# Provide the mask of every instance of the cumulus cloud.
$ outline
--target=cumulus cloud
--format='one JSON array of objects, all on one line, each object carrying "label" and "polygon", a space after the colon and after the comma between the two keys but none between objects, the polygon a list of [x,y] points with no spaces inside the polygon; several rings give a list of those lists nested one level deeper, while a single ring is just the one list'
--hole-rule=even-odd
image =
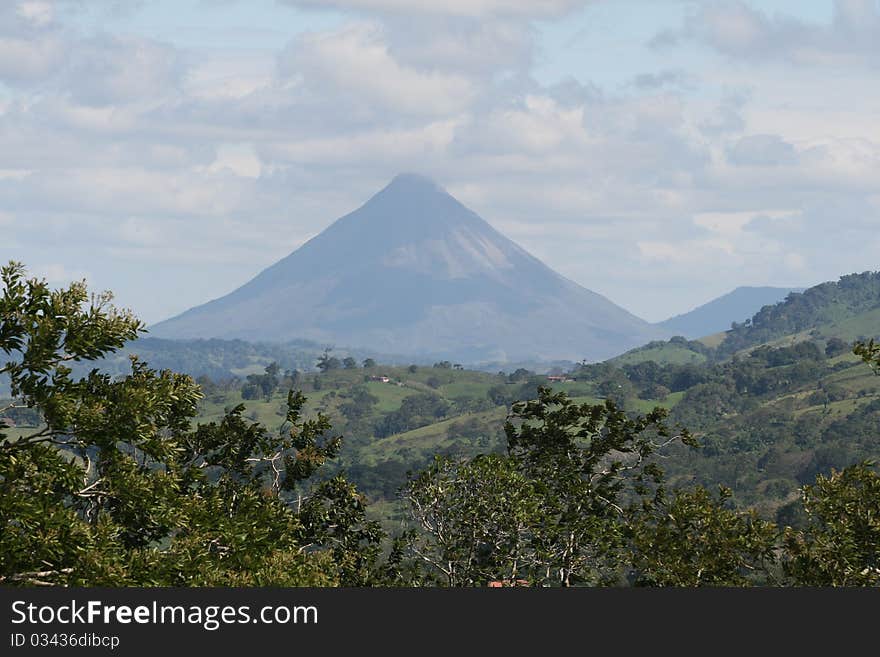
[{"label": "cumulus cloud", "polygon": [[739,139],[727,148],[727,158],[732,164],[739,165],[775,166],[794,163],[796,156],[794,146],[777,135],[751,135]]},{"label": "cumulus cloud", "polygon": [[0,79],[13,84],[41,80],[51,75],[62,62],[66,51],[64,42],[56,36],[46,35],[33,38],[17,38],[0,36]]},{"label": "cumulus cloud", "polygon": [[701,4],[681,30],[665,30],[654,37],[652,44],[658,47],[667,47],[688,40],[700,41],[731,57],[753,61],[782,60],[800,65],[845,65],[856,64],[876,66],[880,61],[880,7],[875,0],[835,0],[832,20],[826,24],[808,22],[781,14],[771,15],[740,0],[723,0]]},{"label": "cumulus cloud", "polygon": [[[557,270],[651,319],[663,319],[738,284],[805,285],[874,263],[878,249],[880,142],[873,115],[880,98],[863,66],[871,53],[876,6],[862,2],[838,3],[834,21],[824,26],[767,14],[756,3],[700,2],[684,27],[663,37],[693,49],[709,47],[741,61],[742,67],[713,67],[711,56],[633,71],[623,61],[618,85],[590,80],[588,62],[579,78],[537,79],[534,64],[545,55],[535,18],[550,19],[585,4],[572,1],[415,3],[390,0],[340,0],[332,5],[344,11],[332,26],[294,35],[284,49],[208,50],[107,30],[95,34],[78,31],[55,3],[36,1],[0,4],[0,77],[8,87],[0,98],[0,223],[16,240],[3,246],[25,261],[63,265],[58,274],[79,271],[86,253],[96,286],[115,288],[151,322],[229,291],[362,202],[398,172],[414,170],[432,175],[463,201]],[[819,54],[854,64],[832,93],[816,96],[817,79],[803,63],[820,61]],[[193,282],[169,301],[150,293],[159,284],[177,285],[181,279]]]},{"label": "cumulus cloud", "polygon": [[63,61],[67,47],[67,41],[63,32],[55,23],[52,5],[43,2],[0,3],[0,81],[17,85],[41,81],[51,74]]},{"label": "cumulus cloud", "polygon": [[148,39],[129,37],[100,36],[79,42],[60,73],[61,83],[74,99],[85,105],[104,105],[164,97],[179,86],[185,71],[184,64],[174,48]]},{"label": "cumulus cloud", "polygon": [[349,105],[367,104],[381,110],[431,116],[456,112],[467,106],[475,91],[466,77],[425,69],[419,69],[401,63],[390,54],[380,26],[374,23],[359,23],[331,33],[311,33],[296,41],[279,59],[279,69],[282,76],[291,79],[301,78],[307,89],[337,102],[345,99]]},{"label": "cumulus cloud", "polygon": [[84,280],[90,277],[89,271],[82,269],[71,269],[62,263],[46,263],[42,264],[38,263],[29,271],[34,277],[44,279],[49,283],[55,285],[65,285],[72,281]]}]

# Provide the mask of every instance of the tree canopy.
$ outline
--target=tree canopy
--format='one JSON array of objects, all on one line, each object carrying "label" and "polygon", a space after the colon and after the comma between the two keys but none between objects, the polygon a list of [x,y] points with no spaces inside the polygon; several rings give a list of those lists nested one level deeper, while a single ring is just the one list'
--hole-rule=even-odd
[{"label": "tree canopy", "polygon": [[[22,265],[11,264],[2,269],[3,294],[0,298],[0,347],[9,359],[0,371],[10,378],[14,404],[39,410],[42,426],[30,432],[0,434],[0,582],[18,584],[158,585],[298,585],[361,584],[368,582],[381,532],[365,518],[361,495],[341,478],[310,487],[309,481],[321,466],[337,455],[342,439],[331,435],[327,417],[302,419],[303,395],[290,392],[286,424],[279,434],[242,418],[243,405],[229,410],[221,422],[193,425],[202,392],[190,377],[168,371],[156,372],[133,356],[130,374],[115,379],[94,369],[82,379],[72,378],[69,362],[94,360],[134,338],[144,327],[131,313],[114,308],[110,294],[89,296],[83,282],[52,292],[43,280],[26,279]],[[357,559],[348,553],[357,546]]]}]

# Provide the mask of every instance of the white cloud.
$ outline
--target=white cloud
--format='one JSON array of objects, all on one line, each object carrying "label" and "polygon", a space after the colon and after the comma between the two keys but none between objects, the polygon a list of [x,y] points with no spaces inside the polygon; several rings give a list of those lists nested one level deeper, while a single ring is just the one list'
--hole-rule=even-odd
[{"label": "white cloud", "polygon": [[48,26],[54,21],[55,15],[53,5],[49,2],[38,0],[28,0],[17,3],[16,13],[24,19],[35,26],[40,28]]},{"label": "white cloud", "polygon": [[45,79],[49,76],[63,63],[66,52],[66,44],[58,37],[54,35],[46,35],[29,38],[23,38],[0,36],[0,79],[13,83],[22,83]]},{"label": "white cloud", "polygon": [[362,131],[352,135],[311,138],[273,142],[264,146],[262,152],[267,159],[277,164],[294,164],[305,165],[309,163],[332,164],[344,167],[355,165],[367,167],[379,160],[397,170],[407,170],[430,154],[441,155],[452,140],[457,124],[455,120],[431,123],[415,129]]},{"label": "white cloud", "polygon": [[683,40],[695,40],[703,42],[731,57],[759,62],[779,59],[799,65],[812,66],[839,66],[862,65],[876,66],[880,61],[880,7],[875,0],[835,0],[833,17],[830,23],[824,24],[808,22],[782,14],[770,15],[741,0],[723,0],[718,2],[702,3],[682,30],[661,33],[655,40],[656,46],[668,46]]},{"label": "white cloud", "polygon": [[184,75],[184,65],[175,49],[167,45],[146,39],[133,37],[97,37],[77,43],[63,71],[63,84],[75,99],[87,105],[106,105],[146,99],[153,100],[166,97],[179,86]]},{"label": "white cloud", "polygon": [[[0,103],[0,224],[15,237],[15,257],[79,270],[84,261],[103,287],[119,287],[152,321],[172,312],[170,302],[150,295],[157,277],[194,282],[173,299],[175,311],[229,291],[362,202],[398,172],[416,170],[434,176],[464,202],[564,274],[655,320],[741,284],[806,284],[876,264],[880,202],[876,182],[880,177],[880,96],[868,63],[874,7],[864,3],[839,3],[836,22],[818,26],[768,15],[752,3],[699,3],[682,39],[696,40],[738,59],[699,57],[639,76],[628,70],[618,86],[571,79],[547,85],[529,75],[541,51],[533,18],[557,15],[582,3],[453,2],[428,8],[412,3],[339,1],[336,7],[368,13],[362,21],[297,36],[284,50],[201,50],[113,32],[113,21],[99,37],[60,24],[65,12],[44,21],[35,4],[29,17],[0,4],[0,47],[17,48],[15,66],[0,56],[0,75],[7,81]],[[803,65],[821,54],[852,64],[830,76]]]},{"label": "white cloud", "polygon": [[75,281],[87,280],[91,277],[86,270],[77,268],[71,269],[62,263],[45,263],[35,265],[29,269],[29,274],[36,278],[45,279],[50,284],[63,286]]},{"label": "white cloud", "polygon": [[462,76],[429,70],[419,70],[401,63],[390,54],[379,25],[370,23],[358,23],[332,33],[314,33],[306,35],[280,58],[280,70],[288,79],[302,77],[307,88],[317,93],[346,98],[348,102],[356,104],[365,102],[386,111],[429,116],[442,115],[463,110],[473,98],[474,90],[469,80]]},{"label": "white cloud", "polygon": [[727,157],[729,161],[736,165],[775,166],[793,164],[796,160],[795,147],[777,135],[751,135],[740,138],[727,148]]},{"label": "white cloud", "polygon": [[185,93],[192,98],[221,101],[235,99],[241,99],[271,85],[274,81],[275,57],[262,53],[251,54],[238,52],[234,53],[212,52],[202,58],[191,61],[183,83]]},{"label": "white cloud", "polygon": [[568,109],[560,107],[551,97],[530,95],[525,97],[522,109],[502,110],[494,113],[488,117],[488,128],[494,132],[499,142],[503,142],[509,150],[534,153],[544,153],[587,143],[588,136],[584,127],[584,107],[579,107]]},{"label": "white cloud", "polygon": [[257,178],[262,172],[262,162],[251,144],[246,143],[240,144],[230,143],[219,145],[216,158],[206,171],[213,173],[221,172],[227,170],[240,177]]}]

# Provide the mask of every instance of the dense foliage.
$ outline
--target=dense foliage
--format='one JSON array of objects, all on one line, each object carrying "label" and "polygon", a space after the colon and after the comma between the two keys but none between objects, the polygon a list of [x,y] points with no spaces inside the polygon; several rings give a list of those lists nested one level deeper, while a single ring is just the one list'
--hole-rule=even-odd
[{"label": "dense foliage", "polygon": [[0,348],[11,358],[1,370],[9,376],[15,405],[39,410],[41,427],[0,437],[0,582],[25,584],[160,585],[362,584],[368,582],[380,535],[377,525],[366,520],[359,492],[340,478],[309,488],[308,482],[325,461],[337,455],[341,438],[328,436],[330,426],[326,417],[302,420],[303,395],[290,393],[283,432],[274,433],[244,419],[242,405],[229,410],[220,422],[192,426],[201,392],[190,376],[154,370],[132,357],[130,374],[116,379],[94,370],[82,379],[72,378],[69,363],[96,359],[132,340],[143,327],[131,314],[114,309],[107,294],[89,298],[84,284],[76,283],[66,290],[52,291],[40,280],[25,280],[22,267],[13,264],[2,269],[3,295],[0,299]]}]

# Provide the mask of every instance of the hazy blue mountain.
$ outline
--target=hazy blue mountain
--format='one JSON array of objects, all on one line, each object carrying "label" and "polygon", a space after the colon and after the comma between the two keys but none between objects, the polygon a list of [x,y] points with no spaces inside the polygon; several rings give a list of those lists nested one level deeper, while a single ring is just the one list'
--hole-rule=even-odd
[{"label": "hazy blue mountain", "polygon": [[802,292],[805,288],[751,287],[738,287],[733,291],[696,308],[690,312],[672,317],[656,325],[676,334],[692,339],[706,336],[730,329],[732,322],[742,322],[751,317],[765,306],[775,304],[783,300],[792,292]]},{"label": "hazy blue mountain", "polygon": [[274,341],[302,339],[394,353],[443,356],[463,362],[570,359],[604,359],[652,339],[670,335],[663,328],[650,325],[601,296],[561,276],[507,238],[433,182],[417,175],[400,175],[357,210],[341,218],[303,246],[234,292],[151,327],[152,336],[167,338],[217,338]]}]

